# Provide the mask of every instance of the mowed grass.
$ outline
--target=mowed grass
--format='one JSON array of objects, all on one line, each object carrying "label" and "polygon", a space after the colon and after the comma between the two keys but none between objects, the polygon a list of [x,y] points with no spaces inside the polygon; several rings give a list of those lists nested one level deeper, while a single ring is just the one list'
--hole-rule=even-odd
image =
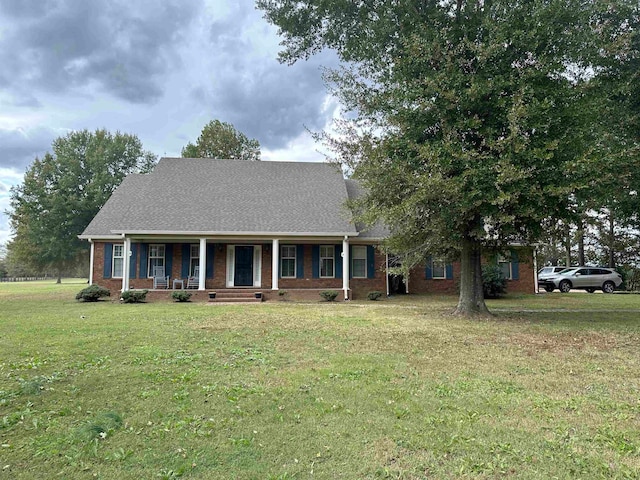
[{"label": "mowed grass", "polygon": [[344,304],[277,302],[243,306],[165,303],[132,305],[76,303],[74,296],[85,284],[25,283],[0,285],[0,478],[237,479],[345,478],[349,479],[488,478],[639,478],[640,461],[640,296],[589,294],[519,296],[489,303],[497,316],[489,320],[466,320],[450,316],[456,297],[411,296],[382,301]]}]

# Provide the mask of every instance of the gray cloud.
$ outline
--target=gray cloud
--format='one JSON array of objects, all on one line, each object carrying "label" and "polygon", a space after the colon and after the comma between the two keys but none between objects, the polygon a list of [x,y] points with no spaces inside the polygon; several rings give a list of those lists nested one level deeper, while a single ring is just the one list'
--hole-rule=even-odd
[{"label": "gray cloud", "polygon": [[[246,4],[240,2],[233,5],[232,10],[226,18],[213,22],[210,27],[211,55],[215,55],[215,71],[211,72],[210,83],[196,86],[191,91],[192,98],[209,105],[214,116],[230,123],[251,138],[257,138],[263,147],[271,149],[281,148],[289,141],[299,136],[305,127],[315,130],[323,128],[332,113],[323,109],[327,93],[321,76],[321,66],[335,67],[338,63],[337,57],[331,52],[324,52],[306,61],[299,62],[292,66],[281,65],[277,60],[277,40],[274,29],[260,18],[261,14]],[[256,42],[260,46],[262,39],[266,45],[262,45],[262,53],[256,53]]]},{"label": "gray cloud", "polygon": [[45,127],[39,127],[30,130],[16,129],[9,130],[5,129],[0,129],[0,165],[18,170],[24,170],[28,165],[32,163],[36,156],[42,157],[46,151],[50,151],[51,143],[60,133]]},{"label": "gray cloud", "polygon": [[0,11],[5,17],[4,28],[6,33],[0,39],[0,59],[4,72],[0,82],[6,87],[16,86],[14,94],[20,96],[19,90],[26,85],[36,89],[56,93],[96,83],[115,96],[134,103],[147,103],[153,101],[163,93],[161,77],[171,65],[175,65],[176,54],[182,34],[188,32],[188,26],[202,5],[194,2],[166,1],[131,2],[107,0],[87,0],[29,1],[0,0]]},{"label": "gray cloud", "polygon": [[250,73],[242,78],[224,78],[215,92],[212,102],[216,109],[226,112],[231,122],[248,135],[259,139],[265,148],[280,148],[288,141],[300,134],[305,126],[313,130],[323,129],[331,113],[322,110],[326,95],[319,68],[319,61],[287,67],[279,64],[266,63],[254,75]]}]

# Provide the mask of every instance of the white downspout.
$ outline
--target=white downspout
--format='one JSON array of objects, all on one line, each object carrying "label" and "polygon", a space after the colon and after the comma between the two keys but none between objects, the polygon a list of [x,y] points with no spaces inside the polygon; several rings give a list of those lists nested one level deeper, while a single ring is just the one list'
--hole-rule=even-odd
[{"label": "white downspout", "polygon": [[343,270],[343,283],[344,299],[345,301],[349,300],[349,247],[348,238],[346,235],[343,240],[342,252]]},{"label": "white downspout", "polygon": [[272,281],[271,279],[272,286],[272,290],[279,290],[278,278],[279,262],[279,239],[272,239]]},{"label": "white downspout", "polygon": [[125,237],[124,241],[123,264],[123,269],[122,290],[123,292],[129,290],[129,275],[130,267],[131,245],[131,241],[129,237]]},{"label": "white downspout", "polygon": [[198,286],[198,290],[202,291],[205,290],[206,276],[206,267],[207,263],[206,252],[206,238],[200,238],[199,253],[199,271]]},{"label": "white downspout", "polygon": [[90,264],[89,281],[89,285],[93,285],[93,280],[94,260],[94,248],[95,246],[93,240],[89,239],[90,245]]}]

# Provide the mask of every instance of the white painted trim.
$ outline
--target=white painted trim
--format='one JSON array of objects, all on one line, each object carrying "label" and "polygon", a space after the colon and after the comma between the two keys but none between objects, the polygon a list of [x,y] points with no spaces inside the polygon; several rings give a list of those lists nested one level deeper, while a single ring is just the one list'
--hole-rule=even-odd
[{"label": "white painted trim", "polygon": [[95,245],[94,243],[91,239],[89,240],[90,244],[90,264],[89,281],[89,285],[93,285],[93,280],[94,260],[94,255]]},{"label": "white painted trim", "polygon": [[198,290],[205,290],[206,278],[206,271],[207,259],[206,254],[207,256],[206,249],[206,238],[201,238],[199,243],[199,281]]},{"label": "white painted trim", "polygon": [[262,250],[262,245],[254,245],[253,258],[253,276],[254,274],[253,283],[254,288],[261,288],[261,282]]},{"label": "white painted trim", "polygon": [[122,239],[123,235],[124,234],[119,234],[117,235],[78,235],[77,238],[91,242],[94,240],[118,240]]},{"label": "white painted trim", "polygon": [[[364,279],[368,278],[368,256],[367,245],[361,244],[351,244],[351,249],[352,251],[357,248],[364,248],[364,265],[365,267],[364,272],[364,276],[357,277],[352,272],[351,277],[354,279]],[[356,259],[355,254],[351,258],[351,266],[353,266],[353,261]]]},{"label": "white painted trim", "polygon": [[343,266],[342,270],[343,284],[344,297],[345,301],[349,299],[349,281],[350,273],[349,266],[350,268],[349,249],[349,245],[348,238],[346,235],[342,243],[342,260]]},{"label": "white painted trim", "polygon": [[278,282],[279,280],[278,276],[279,270],[280,252],[279,239],[273,239],[272,244],[272,290],[278,290],[279,288]]},{"label": "white painted trim", "polygon": [[[447,265],[446,261],[445,261],[439,257],[431,257],[431,266],[430,264],[431,272],[431,279],[434,280],[446,280],[447,278]],[[435,276],[434,271],[434,264],[437,262],[442,263],[443,269],[443,275],[441,276]]]},{"label": "white painted trim", "polygon": [[234,288],[235,263],[235,250],[236,244],[228,244],[227,247],[227,263],[226,280],[226,284],[227,288]]},{"label": "white painted trim", "polygon": [[126,291],[129,290],[129,275],[130,265],[131,243],[131,239],[126,236],[124,240],[123,255],[123,274],[122,291]]},{"label": "white painted trim", "polygon": [[[324,279],[329,278],[336,278],[336,246],[329,244],[321,244],[319,247],[319,259],[318,274],[318,278]],[[322,257],[322,247],[328,247],[333,248],[333,258],[332,256],[333,264],[333,271],[331,276],[322,276],[322,260],[330,258],[330,257]]]},{"label": "white painted trim", "polygon": [[[166,231],[138,230],[126,231],[112,230],[111,233],[115,235],[143,235],[164,236],[168,235],[173,236],[193,236],[197,237],[208,236],[226,236],[234,238],[240,238],[244,237],[248,238],[261,237],[271,238],[278,237],[319,237],[317,238],[328,237],[340,238],[347,237],[356,237],[360,234],[357,232],[262,232],[220,231]],[[88,235],[81,238],[91,238]],[[98,238],[98,236],[93,236],[93,238]]]}]

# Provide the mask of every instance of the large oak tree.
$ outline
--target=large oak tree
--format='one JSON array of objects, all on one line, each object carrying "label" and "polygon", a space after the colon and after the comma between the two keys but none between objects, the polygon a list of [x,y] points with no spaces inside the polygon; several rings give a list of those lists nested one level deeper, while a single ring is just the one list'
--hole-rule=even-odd
[{"label": "large oak tree", "polygon": [[10,223],[14,236],[8,245],[12,257],[39,271],[50,269],[60,273],[70,269],[78,262],[80,256],[89,249],[86,242],[82,242],[76,237],[83,231],[127,174],[134,172],[148,172],[156,162],[156,156],[143,150],[140,140],[134,135],[118,133],[112,134],[104,130],[88,131],[75,131],[53,141],[51,153],[46,153],[42,159],[36,158],[25,174],[22,184],[12,189]]},{"label": "large oak tree", "polygon": [[388,246],[406,254],[406,261],[417,261],[429,254],[459,256],[461,262],[460,297],[456,313],[467,315],[487,312],[483,297],[480,262],[483,248],[504,248],[511,242],[537,238],[542,218],[564,218],[576,187],[576,177],[582,182],[595,181],[599,172],[587,170],[593,145],[588,122],[597,115],[597,102],[585,95],[585,85],[639,55],[632,39],[637,36],[638,4],[631,0],[611,2],[572,0],[258,0],[267,20],[279,27],[283,42],[282,61],[292,63],[327,48],[335,50],[342,61],[342,68],[327,74],[328,83],[347,111],[339,138],[329,139],[339,159],[350,168],[368,192],[360,206],[365,220],[386,222],[392,233]]}]

